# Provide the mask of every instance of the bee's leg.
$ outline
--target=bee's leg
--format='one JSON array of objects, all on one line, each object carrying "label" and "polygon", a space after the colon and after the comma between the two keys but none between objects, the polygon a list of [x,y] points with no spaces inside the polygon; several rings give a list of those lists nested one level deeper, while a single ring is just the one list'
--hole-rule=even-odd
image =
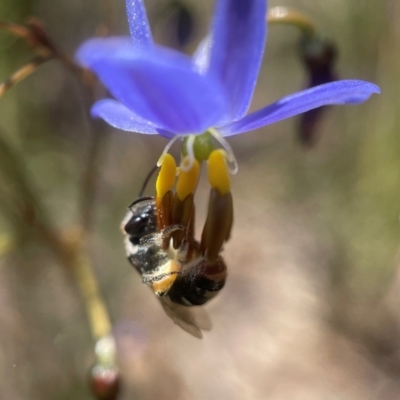
[{"label": "bee's leg", "polygon": [[224,242],[229,239],[231,230],[233,223],[233,201],[230,189],[230,182],[228,170],[226,163],[226,153],[222,150],[214,150],[211,154],[208,160],[208,178],[212,188],[210,193],[210,197],[207,217],[202,234],[200,249],[206,260],[211,263],[216,262]]},{"label": "bee's leg", "polygon": [[140,239],[140,244],[143,245],[156,245],[160,247],[162,247],[163,244],[165,240],[170,238],[172,233],[185,230],[185,227],[181,225],[170,225],[163,229],[162,228],[162,232],[149,234],[145,236]]}]

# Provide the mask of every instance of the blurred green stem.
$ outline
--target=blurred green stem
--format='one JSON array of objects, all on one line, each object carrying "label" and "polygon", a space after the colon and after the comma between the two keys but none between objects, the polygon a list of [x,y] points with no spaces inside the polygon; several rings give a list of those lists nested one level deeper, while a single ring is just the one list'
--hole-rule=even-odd
[{"label": "blurred green stem", "polygon": [[5,21],[0,20],[0,30],[2,30],[19,37],[27,41],[29,40],[30,36],[30,31],[28,28],[21,25],[12,23]]},{"label": "blurred green stem", "polygon": [[111,328],[111,324],[107,308],[101,297],[97,280],[94,274],[88,257],[81,251],[76,253],[74,262],[72,266],[75,277],[85,301],[86,309],[91,329],[93,339],[96,341],[110,334]]},{"label": "blurred green stem", "polygon": [[31,61],[12,74],[10,77],[0,84],[0,98],[11,88],[16,84],[23,80],[30,75],[40,66],[54,57],[50,56],[46,57],[42,56],[37,56]]},{"label": "blurred green stem", "polygon": [[267,21],[269,25],[274,24],[281,24],[294,26],[298,28],[305,34],[309,36],[314,36],[316,30],[313,22],[307,15],[296,10],[281,6],[270,8],[267,14]]},{"label": "blurred green stem", "polygon": [[14,243],[10,236],[6,234],[2,234],[1,236],[0,234],[0,257],[2,257],[9,253],[13,250],[14,246]]},{"label": "blurred green stem", "polygon": [[[50,217],[41,201],[41,197],[30,183],[29,174],[24,165],[22,156],[10,146],[0,132],[0,162],[2,166],[0,171],[12,184],[16,189],[16,198],[34,214],[31,224],[40,237],[42,241],[46,243],[60,262],[72,275],[77,284],[84,299],[93,338],[96,342],[100,339],[110,334],[111,324],[107,309],[100,294],[98,283],[89,260],[84,251],[87,234],[93,225],[95,190],[99,175],[98,170],[99,157],[105,137],[100,126],[91,126],[90,143],[82,185],[81,218],[81,227],[65,235],[61,233],[52,225]],[[0,21],[0,30],[4,30],[25,40],[38,55],[29,63],[17,71],[0,86],[0,97],[10,88],[24,79],[32,73],[41,65],[50,59],[57,58],[78,77],[85,91],[84,96],[90,106],[95,100],[95,87],[96,81],[92,74],[73,62],[69,56],[58,50],[50,38],[42,22],[36,19],[30,19],[27,27],[2,21]],[[7,199],[1,198],[0,207],[13,224],[15,220],[15,215],[9,211],[15,207],[18,215],[18,205],[10,204]],[[11,238],[6,238],[4,244],[0,243],[0,254],[8,249]],[[112,6],[107,1],[107,9]],[[21,219],[23,224],[24,214]]]},{"label": "blurred green stem", "polygon": [[101,296],[98,283],[89,259],[84,250],[84,232],[78,227],[70,229],[55,237],[51,244],[53,251],[58,257],[61,263],[65,265],[72,274],[84,299],[87,314],[93,339],[96,341],[110,334],[111,328],[110,318],[105,304]]},{"label": "blurred green stem", "polygon": [[[84,298],[91,330],[93,337],[96,341],[110,332],[111,326],[107,309],[101,297],[97,281],[89,261],[83,251],[83,235],[81,229],[78,229],[78,234],[70,235],[62,235],[50,224],[51,220],[34,188],[30,183],[29,175],[22,161],[22,157],[5,141],[4,136],[0,134],[0,161],[2,165],[1,171],[7,179],[12,181],[18,193],[18,197],[33,210],[34,216],[32,224],[39,237],[50,249],[67,271],[72,274]],[[10,205],[3,197],[0,206],[4,212],[5,217],[9,217],[11,224],[15,222],[9,210]],[[3,246],[3,251],[14,240],[6,238],[7,246]]]}]

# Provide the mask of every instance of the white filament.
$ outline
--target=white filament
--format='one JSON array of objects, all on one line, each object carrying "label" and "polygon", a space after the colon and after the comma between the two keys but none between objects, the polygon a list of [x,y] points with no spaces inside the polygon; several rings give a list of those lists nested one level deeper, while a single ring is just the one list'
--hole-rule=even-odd
[{"label": "white filament", "polygon": [[[194,135],[189,135],[186,144],[187,153],[187,157],[184,158],[183,162],[180,163],[180,170],[184,172],[186,172],[190,171],[193,166],[195,158],[194,151],[194,143],[196,136]],[[184,161],[188,160],[188,162]]]},{"label": "white filament", "polygon": [[238,171],[238,164],[235,156],[231,147],[227,141],[220,135],[216,129],[212,128],[208,130],[213,137],[217,140],[227,153],[228,169],[228,170],[231,175],[235,175]]},{"label": "white filament", "polygon": [[163,152],[158,161],[157,164],[158,167],[161,167],[162,163],[163,163],[164,157],[169,151],[170,149],[173,145],[178,139],[183,139],[183,136],[180,136],[176,135],[170,140],[164,149]]}]

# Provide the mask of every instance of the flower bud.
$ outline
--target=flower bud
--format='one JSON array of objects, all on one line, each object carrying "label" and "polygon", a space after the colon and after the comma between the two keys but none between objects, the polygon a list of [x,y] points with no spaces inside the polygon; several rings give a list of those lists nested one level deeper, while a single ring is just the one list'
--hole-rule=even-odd
[{"label": "flower bud", "polygon": [[117,368],[112,366],[106,366],[96,365],[90,371],[89,382],[93,393],[97,400],[116,400],[120,392],[121,386],[121,380],[119,372]]}]

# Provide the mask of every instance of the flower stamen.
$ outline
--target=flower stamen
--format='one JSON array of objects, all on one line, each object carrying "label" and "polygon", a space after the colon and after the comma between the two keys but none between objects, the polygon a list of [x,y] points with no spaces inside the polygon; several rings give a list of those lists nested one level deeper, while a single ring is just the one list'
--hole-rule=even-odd
[{"label": "flower stamen", "polygon": [[[188,228],[194,216],[194,194],[196,190],[200,173],[200,166],[198,161],[195,158],[192,163],[192,167],[187,171],[180,170],[176,187],[176,193],[173,199],[172,210],[172,220],[173,224],[178,224]],[[173,247],[176,249],[180,248],[183,240],[185,236],[185,232],[177,232],[172,235],[173,241]],[[182,160],[182,164],[190,163],[189,156],[187,156]]]},{"label": "flower stamen", "polygon": [[172,189],[175,183],[176,171],[176,164],[175,160],[172,155],[164,152],[158,161],[157,166],[161,167],[156,181],[156,189],[157,197],[162,198],[166,193]]},{"label": "flower stamen", "polygon": [[228,170],[231,175],[235,175],[238,171],[238,164],[235,156],[231,147],[227,141],[220,135],[216,129],[212,128],[211,127],[208,131],[220,144],[225,150],[226,152],[226,159],[228,162]]},{"label": "flower stamen", "polygon": [[188,195],[195,192],[196,190],[200,172],[200,167],[199,163],[195,158],[193,161],[190,161],[190,156],[185,156],[181,163],[181,164],[186,165],[191,162],[192,165],[187,171],[181,168],[178,178],[176,186],[176,191],[179,199],[183,201]]},{"label": "flower stamen", "polygon": [[180,162],[179,170],[184,172],[188,172],[192,169],[195,160],[194,145],[196,137],[195,135],[189,135],[188,137],[187,135],[187,140],[185,141],[186,149],[187,156],[183,159],[181,163]]},{"label": "flower stamen", "polygon": [[218,191],[220,195],[224,195],[230,192],[230,183],[229,170],[227,164],[227,154],[225,150],[221,149],[217,149],[212,152],[207,162],[208,166],[208,179],[210,184],[212,188]]},{"label": "flower stamen", "polygon": [[[158,175],[156,183],[156,197],[157,219],[157,224],[160,231],[170,225],[172,221],[171,208],[172,208],[173,194],[172,190],[175,184],[176,170],[176,162],[172,155],[166,153],[161,156],[159,160],[161,164],[161,168]],[[163,242],[163,247],[166,249],[169,245],[169,238],[165,238]]]}]

